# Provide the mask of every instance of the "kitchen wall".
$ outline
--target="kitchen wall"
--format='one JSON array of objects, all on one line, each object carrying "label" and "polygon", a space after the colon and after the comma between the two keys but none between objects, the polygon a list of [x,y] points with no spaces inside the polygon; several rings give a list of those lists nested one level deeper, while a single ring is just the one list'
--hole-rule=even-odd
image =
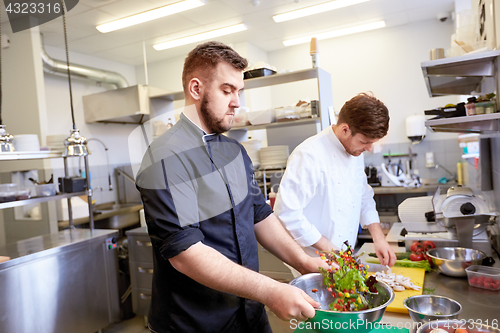
[{"label": "kitchen wall", "polygon": [[[443,23],[436,20],[430,20],[405,25],[319,41],[320,66],[332,75],[333,98],[335,111],[338,112],[344,103],[358,93],[370,91],[387,105],[391,116],[389,133],[382,143],[394,143],[407,142],[405,130],[405,118],[413,114],[422,114],[424,110],[457,102],[460,98],[452,96],[430,98],[427,91],[420,66],[420,62],[429,60],[429,50],[440,47],[447,49],[450,43],[450,37],[454,29],[453,23],[448,21]],[[278,66],[278,70],[298,70],[312,67],[308,43],[269,53],[269,62]],[[290,89],[286,87],[273,87],[273,97],[278,96],[273,102],[280,104],[291,103],[298,98],[304,98],[316,94],[313,85],[300,86],[296,85]],[[455,138],[458,134],[430,133],[425,140],[437,140]]]},{"label": "kitchen wall", "polygon": [[[75,121],[82,135],[89,139],[96,138],[102,141],[108,149],[110,168],[112,174],[115,167],[130,164],[128,153],[128,149],[124,149],[123,142],[127,142],[129,133],[137,126],[120,124],[85,124],[82,96],[100,92],[116,88],[112,85],[100,84],[93,81],[72,77],[73,102],[75,113]],[[51,130],[51,134],[68,134],[72,127],[70,113],[70,106],[67,77],[45,73],[44,78],[48,120]],[[108,184],[108,172],[104,147],[98,141],[90,140],[88,146],[91,151],[89,158],[90,169],[92,181],[92,187],[98,191],[93,192],[97,203],[116,201],[116,191],[109,191]],[[124,76],[130,85],[136,85],[136,75],[134,66],[119,63],[95,57],[69,52],[70,62],[83,65],[117,72]],[[65,50],[47,46],[45,51],[54,59],[65,60]],[[54,173],[54,177],[63,175],[63,164],[61,159],[52,159],[51,163]],[[83,168],[83,162],[79,162],[77,157],[69,160],[69,165],[72,172],[77,173],[79,169]]]},{"label": "kitchen wall", "polygon": [[[366,153],[365,158],[367,164],[379,165],[383,154],[390,150],[394,153],[406,153],[411,144],[406,135],[405,128],[405,118],[413,114],[422,114],[424,110],[459,102],[460,96],[429,97],[420,66],[421,62],[429,60],[429,51],[434,48],[449,48],[450,38],[455,28],[453,21],[440,22],[436,19],[320,41],[320,66],[331,74],[332,81],[334,108],[337,113],[344,103],[359,92],[371,92],[388,106],[391,116],[389,133],[381,142],[381,152],[376,154]],[[313,79],[269,88],[261,88],[245,92],[246,105],[255,111],[267,108],[296,104],[299,99],[317,99],[317,85]],[[309,44],[304,44],[266,53],[247,42],[232,46],[252,62],[263,60],[277,67],[278,72],[299,70],[311,67],[311,58],[309,52]],[[181,75],[184,56],[170,60],[148,64],[149,84],[170,90],[177,91],[181,90]],[[446,155],[441,155],[438,162],[447,168],[456,170],[456,163],[460,155],[456,133],[434,133],[428,130],[426,137],[417,150],[434,151],[437,157],[440,151],[432,142],[441,142],[440,147],[447,147]],[[442,170],[425,170],[420,166],[426,177],[439,178],[447,174]],[[136,70],[138,81],[143,80],[144,74],[143,66],[137,66]],[[265,134],[255,130],[252,137],[265,140]],[[417,157],[424,158],[425,151]]]},{"label": "kitchen wall", "polygon": [[[68,82],[67,77],[43,73],[40,53],[41,47],[38,27],[25,31],[13,34],[9,26],[4,24],[1,31],[9,35],[11,46],[3,51],[3,78],[4,87],[2,115],[8,131],[15,136],[19,134],[38,134],[41,146],[46,145],[46,135],[68,134],[72,126],[71,121]],[[86,124],[84,120],[82,96],[115,88],[110,86],[100,86],[94,82],[72,77],[73,99],[76,123],[82,134],[89,139],[98,138],[108,147],[111,173],[115,167],[129,164],[128,150],[123,148],[123,142],[127,140],[129,134],[135,127],[131,125],[107,124]],[[6,215],[0,210],[0,246],[21,239],[39,235],[42,228],[44,233],[57,231],[55,202],[50,202],[42,208],[44,218],[40,220],[27,219],[13,220],[11,211]],[[88,145],[92,153],[89,157],[90,170],[94,191],[94,198],[98,203],[115,201],[118,196],[115,190],[108,191],[107,166],[104,148],[97,141],[90,141]],[[63,159],[52,159],[43,161],[3,162],[0,167],[0,176],[3,182],[11,182],[10,171],[17,170],[41,170],[40,177],[48,180],[52,172],[57,183],[57,177],[63,176]],[[131,85],[136,84],[135,67],[97,58],[70,52],[70,62],[118,72],[124,76]],[[65,50],[46,46],[47,54],[56,59],[65,60]],[[79,158],[69,158],[70,174],[75,175],[79,169]],[[117,180],[114,180],[115,189]]]}]

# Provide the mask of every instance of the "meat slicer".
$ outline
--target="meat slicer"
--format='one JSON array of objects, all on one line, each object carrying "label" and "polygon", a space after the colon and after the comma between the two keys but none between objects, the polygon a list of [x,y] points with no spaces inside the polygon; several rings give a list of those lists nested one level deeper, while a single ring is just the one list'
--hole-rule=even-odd
[{"label": "meat slicer", "polygon": [[445,194],[441,194],[441,190],[439,186],[433,196],[409,198],[402,202],[398,208],[398,215],[407,232],[405,236],[405,247],[409,252],[412,242],[420,240],[431,240],[439,247],[449,246],[479,249],[491,257],[492,249],[486,230],[488,225],[496,224],[498,213],[490,210],[487,203],[473,192],[469,187],[450,187]]}]

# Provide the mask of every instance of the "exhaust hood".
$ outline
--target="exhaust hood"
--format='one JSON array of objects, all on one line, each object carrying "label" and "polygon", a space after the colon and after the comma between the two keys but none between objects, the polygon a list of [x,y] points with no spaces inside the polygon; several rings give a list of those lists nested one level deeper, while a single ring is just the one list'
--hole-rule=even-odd
[{"label": "exhaust hood", "polygon": [[107,91],[90,95],[83,96],[83,103],[85,119],[86,123],[111,123],[134,124],[142,124],[150,119],[150,96],[159,94],[160,95],[168,93],[160,88],[149,87],[145,85],[135,85],[130,87]]}]

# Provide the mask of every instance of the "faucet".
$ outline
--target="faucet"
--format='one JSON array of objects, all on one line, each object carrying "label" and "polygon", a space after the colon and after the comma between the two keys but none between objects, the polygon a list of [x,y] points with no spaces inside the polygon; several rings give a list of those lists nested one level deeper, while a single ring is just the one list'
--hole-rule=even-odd
[{"label": "faucet", "polygon": [[123,175],[125,178],[126,179],[135,185],[135,179],[123,170],[119,168],[116,168],[117,174],[119,175]]},{"label": "faucet", "polygon": [[106,145],[99,139],[95,138],[91,138],[87,140],[87,144],[88,143],[91,141],[96,141],[100,143],[104,148],[106,155],[107,163],[108,177],[108,181],[109,191],[112,191],[113,189],[113,188],[111,180],[111,175],[110,173],[108,149]]},{"label": "faucet", "polygon": [[452,176],[452,180],[457,180],[457,177],[451,172],[447,169],[442,166],[443,165],[436,164],[434,168],[436,169],[440,168],[442,169]]}]

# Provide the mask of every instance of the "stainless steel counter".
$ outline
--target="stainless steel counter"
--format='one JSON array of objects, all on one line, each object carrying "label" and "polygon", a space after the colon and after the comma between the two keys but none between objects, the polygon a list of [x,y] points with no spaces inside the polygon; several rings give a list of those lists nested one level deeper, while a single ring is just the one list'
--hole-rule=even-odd
[{"label": "stainless steel counter", "polygon": [[117,257],[116,249],[112,244],[112,238],[118,234],[116,230],[99,230],[75,229],[19,241],[0,249],[0,255],[12,257],[9,261],[0,264],[0,332],[36,333],[85,333],[98,331],[119,319],[119,309]]},{"label": "stainless steel counter", "polygon": [[446,184],[424,185],[417,188],[408,188],[401,186],[372,186],[375,194],[423,194],[427,193],[434,194],[434,193],[439,185],[444,190],[445,190],[452,186],[457,185],[453,183],[448,183]]},{"label": "stainless steel counter", "polygon": [[103,230],[95,229],[91,231],[88,229],[74,229],[72,230],[65,230],[57,233],[40,236],[18,241],[0,249],[0,256],[5,256],[10,257],[10,260],[0,264],[0,270],[29,261],[43,257],[53,255],[63,251],[69,246],[73,248],[76,246],[85,246],[86,243],[93,241],[107,239],[105,238],[116,236],[117,232],[114,230]]}]

